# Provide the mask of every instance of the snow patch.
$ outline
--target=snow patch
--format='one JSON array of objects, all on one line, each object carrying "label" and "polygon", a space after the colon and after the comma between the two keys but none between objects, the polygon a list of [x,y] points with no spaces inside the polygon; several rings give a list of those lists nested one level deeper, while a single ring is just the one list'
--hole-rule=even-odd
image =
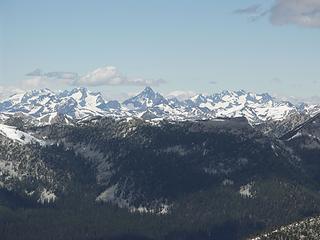
[{"label": "snow patch", "polygon": [[160,215],[164,215],[169,213],[171,206],[172,205],[164,204],[160,204],[160,207],[148,208],[150,207],[142,206],[137,207],[131,206],[129,205],[129,201],[120,198],[116,196],[116,195],[118,184],[116,184],[108,188],[99,195],[96,199],[97,202],[102,202],[107,203],[107,202],[111,203],[115,203],[118,207],[123,208],[128,208],[130,212],[135,213],[150,213]]},{"label": "snow patch", "polygon": [[222,183],[223,186],[233,185],[234,183],[235,182],[229,179],[224,179]]},{"label": "snow patch", "polygon": [[55,194],[50,190],[48,190],[44,188],[40,195],[40,198],[38,200],[39,203],[43,204],[47,203],[51,203],[55,202],[57,198]]},{"label": "snow patch", "polygon": [[288,141],[290,141],[291,140],[299,137],[303,135],[302,134],[301,132],[297,132],[296,134],[287,140]]},{"label": "snow patch", "polygon": [[116,199],[115,192],[116,194],[117,185],[118,184],[114,185],[110,187],[101,193],[96,199],[97,202],[111,202],[115,200]]},{"label": "snow patch", "polygon": [[250,182],[252,183],[249,183],[245,185],[240,187],[239,193],[242,197],[247,198],[253,198],[254,196],[253,191],[252,193],[252,188],[254,184],[254,182]]},{"label": "snow patch", "polygon": [[40,143],[38,144],[43,145],[46,143],[34,137],[29,134],[16,129],[15,127],[2,124],[0,124],[0,134],[12,140],[21,144]]},{"label": "snow patch", "polygon": [[134,207],[130,207],[130,212],[135,213],[135,212],[144,213],[150,213],[160,215],[165,215],[169,214],[170,208],[171,210],[172,205],[164,204],[160,204],[162,205],[158,208],[149,208],[141,206],[137,207],[139,208]]}]

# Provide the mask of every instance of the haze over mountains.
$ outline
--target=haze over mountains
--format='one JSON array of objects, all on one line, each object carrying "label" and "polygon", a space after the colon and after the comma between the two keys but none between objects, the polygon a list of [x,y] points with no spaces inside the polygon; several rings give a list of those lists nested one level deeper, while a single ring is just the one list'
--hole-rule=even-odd
[{"label": "haze over mountains", "polygon": [[0,102],[0,108],[1,118],[5,119],[14,114],[22,114],[31,117],[40,124],[48,124],[60,121],[80,120],[87,117],[98,116],[110,116],[118,118],[126,118],[135,117],[147,120],[158,120],[165,119],[177,121],[186,120],[196,120],[211,119],[219,117],[246,117],[251,124],[258,124],[267,121],[273,120],[277,121],[285,119],[289,115],[299,113],[307,114],[311,116],[320,110],[320,105],[315,105],[303,104],[295,105],[287,101],[281,101],[273,97],[266,93],[262,94],[257,94],[244,91],[225,91],[210,95],[199,94],[188,99],[181,101],[176,98],[167,98],[154,91],[150,87],[146,87],[141,93],[122,102],[115,101],[106,101],[100,93],[95,93],[90,91],[85,88],[78,88],[68,91],[54,92],[48,89],[35,90],[14,95]]}]

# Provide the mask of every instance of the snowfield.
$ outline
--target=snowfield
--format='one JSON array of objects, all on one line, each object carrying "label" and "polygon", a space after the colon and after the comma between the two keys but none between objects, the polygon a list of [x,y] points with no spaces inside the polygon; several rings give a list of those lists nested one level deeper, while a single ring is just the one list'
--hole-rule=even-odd
[{"label": "snowfield", "polygon": [[29,134],[16,129],[15,127],[10,126],[2,124],[0,124],[0,134],[12,140],[21,144],[24,144],[37,143],[41,145],[45,145],[45,142],[34,137]]}]

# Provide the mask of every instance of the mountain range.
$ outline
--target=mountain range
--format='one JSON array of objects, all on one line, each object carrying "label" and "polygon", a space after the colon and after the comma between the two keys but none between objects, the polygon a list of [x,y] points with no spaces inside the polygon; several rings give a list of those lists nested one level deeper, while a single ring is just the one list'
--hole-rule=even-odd
[{"label": "mountain range", "polygon": [[56,93],[48,89],[35,90],[14,95],[0,102],[0,107],[1,119],[5,119],[12,115],[22,115],[30,117],[39,124],[50,124],[58,121],[62,121],[66,122],[96,116],[109,116],[119,118],[132,118],[132,117],[155,121],[164,119],[176,121],[212,119],[219,117],[246,117],[250,123],[254,125],[269,121],[279,121],[284,119],[290,115],[303,113],[312,116],[320,110],[320,106],[304,104],[295,105],[287,101],[281,101],[273,97],[266,93],[262,94],[257,94],[244,91],[224,91],[220,93],[209,95],[199,94],[188,99],[182,101],[175,98],[166,98],[159,93],[153,91],[150,87],[146,87],[141,93],[122,102],[105,100],[100,93],[94,93],[84,88],[78,88],[68,91],[61,91]]},{"label": "mountain range", "polygon": [[166,98],[147,87],[140,94],[122,102],[104,100],[101,94],[81,88],[55,93],[47,89],[31,91],[13,96],[1,102],[0,141],[0,236],[4,239],[42,239],[125,240],[129,239],[150,240],[201,239],[205,240],[268,239],[299,239],[306,226],[310,229],[305,235],[316,240],[320,211],[320,119],[319,106],[302,104],[297,106],[285,101],[279,101],[267,94],[255,94],[242,91],[233,92],[227,91],[209,96],[199,95],[183,101]]}]

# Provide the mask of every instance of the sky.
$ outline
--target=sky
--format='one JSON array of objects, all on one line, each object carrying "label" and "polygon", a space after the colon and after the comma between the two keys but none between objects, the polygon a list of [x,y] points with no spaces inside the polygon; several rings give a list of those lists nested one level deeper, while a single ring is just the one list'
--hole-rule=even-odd
[{"label": "sky", "polygon": [[108,99],[122,99],[139,91],[147,85],[162,93],[176,95],[190,95],[194,93],[214,93],[225,89],[232,90],[242,89],[259,93],[266,92],[278,96],[320,100],[320,0],[226,0],[222,1],[206,0],[193,1],[189,0],[89,0],[52,0],[0,0],[0,92],[0,96],[19,90],[49,88],[53,90],[86,87],[95,91],[101,91]]}]

